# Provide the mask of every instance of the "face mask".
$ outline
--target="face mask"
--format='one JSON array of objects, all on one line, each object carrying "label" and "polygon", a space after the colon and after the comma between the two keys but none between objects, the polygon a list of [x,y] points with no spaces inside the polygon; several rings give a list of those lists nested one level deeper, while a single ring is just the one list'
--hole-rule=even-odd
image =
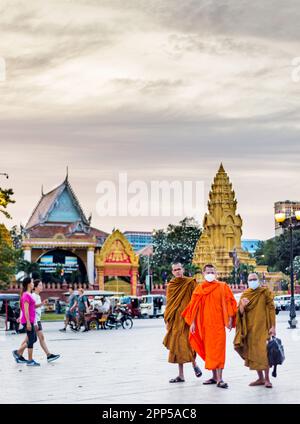
[{"label": "face mask", "polygon": [[215,274],[213,274],[209,273],[211,274],[207,274],[205,275],[205,279],[207,282],[211,282],[215,281]]},{"label": "face mask", "polygon": [[249,288],[254,290],[258,288],[260,284],[258,280],[251,280],[253,281],[248,281]]}]

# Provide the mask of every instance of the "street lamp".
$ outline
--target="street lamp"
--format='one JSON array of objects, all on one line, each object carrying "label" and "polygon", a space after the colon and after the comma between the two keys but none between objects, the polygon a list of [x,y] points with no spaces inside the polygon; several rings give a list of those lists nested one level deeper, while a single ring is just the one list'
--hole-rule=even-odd
[{"label": "street lamp", "polygon": [[291,210],[290,214],[286,214],[285,212],[280,212],[275,214],[275,219],[278,224],[284,228],[289,229],[290,239],[290,269],[291,291],[290,316],[289,324],[291,329],[295,329],[297,325],[295,304],[294,291],[294,257],[293,234],[293,230],[300,227],[300,210],[295,211]]}]

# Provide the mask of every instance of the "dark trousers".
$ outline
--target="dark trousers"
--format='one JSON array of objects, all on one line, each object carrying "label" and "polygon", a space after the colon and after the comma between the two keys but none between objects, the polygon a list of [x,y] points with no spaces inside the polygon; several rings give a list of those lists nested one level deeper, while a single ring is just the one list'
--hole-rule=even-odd
[{"label": "dark trousers", "polygon": [[28,339],[27,345],[29,349],[32,349],[34,344],[37,340],[36,332],[35,331],[34,324],[31,324],[31,329],[30,331],[26,330],[26,332]]},{"label": "dark trousers", "polygon": [[85,316],[85,312],[81,311],[79,311],[79,326],[81,326],[82,322],[86,330],[87,329],[88,329],[86,320]]}]

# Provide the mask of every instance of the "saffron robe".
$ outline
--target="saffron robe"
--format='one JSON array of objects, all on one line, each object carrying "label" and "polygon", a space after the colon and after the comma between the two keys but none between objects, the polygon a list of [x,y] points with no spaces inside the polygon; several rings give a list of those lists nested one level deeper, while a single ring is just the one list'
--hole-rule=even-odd
[{"label": "saffron robe", "polygon": [[169,350],[169,363],[175,363],[182,364],[195,361],[195,353],[192,349],[189,343],[189,327],[181,315],[182,312],[186,307],[191,299],[193,291],[197,287],[197,283],[194,278],[183,277],[181,278],[175,278],[170,281],[167,286],[167,291],[166,295],[167,299],[166,309],[164,315],[164,319],[167,325],[167,333],[163,341],[164,346]]},{"label": "saffron robe", "polygon": [[238,309],[237,315],[236,336],[235,334],[234,345],[235,349],[245,361],[245,365],[252,370],[264,370],[269,368],[267,353],[267,342],[270,337],[269,331],[275,324],[275,307],[271,291],[265,287],[260,287],[256,289],[248,289],[242,294],[241,299],[246,297],[249,301],[242,315]]},{"label": "saffron robe", "polygon": [[229,325],[229,319],[232,318],[232,327],[235,327],[235,320],[237,309],[237,303],[229,286],[225,283],[217,281],[210,283],[205,281],[198,286],[194,292],[190,303],[182,314],[188,325],[195,323],[195,330],[194,334],[190,333],[189,340],[192,347],[205,362],[205,368],[209,370],[223,369],[225,364],[226,340],[226,336],[225,327]]}]

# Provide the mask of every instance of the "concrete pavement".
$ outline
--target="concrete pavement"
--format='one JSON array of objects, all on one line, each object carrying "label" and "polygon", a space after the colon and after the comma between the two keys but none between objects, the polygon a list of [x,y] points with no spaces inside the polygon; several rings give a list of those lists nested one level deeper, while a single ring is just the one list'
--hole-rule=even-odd
[{"label": "concrete pavement", "polygon": [[[191,366],[186,365],[186,383],[171,385],[168,380],[177,375],[177,367],[167,362],[168,352],[161,343],[165,333],[163,319],[135,320],[133,330],[105,330],[77,334],[72,332],[60,333],[61,323],[44,323],[46,340],[52,353],[61,353],[61,358],[49,365],[37,342],[34,358],[41,363],[41,367],[32,368],[16,363],[12,356],[11,351],[19,346],[24,335],[0,335],[0,403],[125,403],[174,403],[178,404],[193,403],[300,403],[300,330],[287,330],[288,313],[282,311],[277,318],[277,336],[282,339],[286,354],[286,362],[278,368],[278,378],[273,380],[273,390],[262,387],[249,387],[248,385],[256,376],[256,372],[251,372],[243,366],[243,362],[233,349],[232,343],[234,332],[228,333],[227,344],[227,359],[224,379],[230,385],[228,390],[219,389],[214,386],[203,386],[202,382],[211,375],[205,370],[200,380],[195,377]],[[198,364],[203,370],[203,362],[199,359]]]}]

